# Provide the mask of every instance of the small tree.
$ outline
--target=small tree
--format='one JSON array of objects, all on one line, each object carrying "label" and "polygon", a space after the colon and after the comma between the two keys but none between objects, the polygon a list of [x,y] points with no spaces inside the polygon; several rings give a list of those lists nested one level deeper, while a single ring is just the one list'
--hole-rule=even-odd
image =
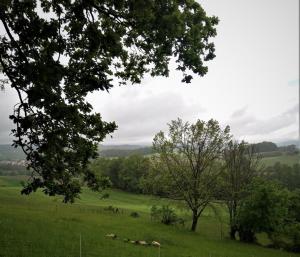
[{"label": "small tree", "polygon": [[162,188],[167,196],[173,199],[183,200],[193,213],[191,230],[195,232],[198,220],[206,205],[212,200],[214,194],[214,190],[216,186],[216,178],[219,172],[219,166],[217,161],[221,156],[224,144],[230,139],[228,125],[223,131],[219,126],[218,122],[212,119],[207,122],[199,120],[194,124],[185,123],[180,119],[172,121],[169,125],[169,133],[167,137],[161,130],[154,138],[153,147],[158,153],[153,162],[156,167],[154,174],[152,172],[152,178],[158,176],[163,182]]},{"label": "small tree", "polygon": [[254,153],[253,146],[249,145],[243,141],[242,142],[230,141],[227,145],[223,155],[225,166],[224,172],[222,173],[221,186],[221,191],[220,198],[224,200],[227,206],[229,212],[230,234],[231,239],[235,239],[235,237],[237,230],[237,210],[239,206],[241,200],[245,195],[245,190],[255,175],[260,167],[260,162],[261,158],[260,155]]}]

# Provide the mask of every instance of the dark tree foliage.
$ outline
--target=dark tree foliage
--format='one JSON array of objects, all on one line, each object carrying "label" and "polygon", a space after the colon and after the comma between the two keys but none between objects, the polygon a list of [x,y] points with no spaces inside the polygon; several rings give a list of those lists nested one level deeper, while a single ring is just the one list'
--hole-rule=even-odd
[{"label": "dark tree foliage", "polygon": [[91,169],[97,173],[108,177],[112,183],[113,187],[129,192],[138,193],[142,193],[143,191],[141,179],[149,172],[150,167],[149,158],[138,155],[132,155],[126,158],[122,157],[109,159],[105,158],[99,158],[90,165]]},{"label": "dark tree foliage", "polygon": [[285,220],[288,215],[288,199],[289,195],[288,191],[284,189],[276,183],[262,180],[263,179],[255,179],[249,186],[247,190],[247,197],[243,198],[239,207],[237,220],[239,237],[241,241],[250,242],[254,242],[256,239],[256,234],[264,232],[268,235],[273,242],[274,237],[278,232],[282,232],[284,228],[284,224]]},{"label": "dark tree foliage", "polygon": [[275,143],[271,142],[264,141],[256,144],[253,144],[254,150],[257,153],[266,152],[270,152],[277,151],[278,149],[277,145]]},{"label": "dark tree foliage", "polygon": [[30,168],[33,172],[31,179],[21,192],[27,194],[40,188],[48,195],[64,195],[64,201],[73,201],[80,192],[80,184],[78,178],[83,179],[92,189],[99,190],[104,186],[88,168],[88,161],[97,156],[97,144],[116,129],[116,124],[104,122],[99,114],[92,111],[92,107],[86,100],[87,94],[99,90],[108,90],[116,84],[140,83],[145,73],[149,73],[153,76],[168,76],[170,58],[174,58],[177,64],[177,69],[183,72],[183,82],[190,83],[193,73],[202,76],[206,74],[207,66],[203,63],[214,58],[214,44],[209,40],[216,35],[215,27],[218,22],[217,17],[208,17],[200,5],[194,0],[70,0],[1,0],[0,5],[0,20],[5,32],[0,37],[0,62],[2,70],[17,93],[20,101],[14,108],[14,113],[10,116],[16,127],[12,131],[15,137],[14,146],[22,148],[26,155]]},{"label": "dark tree foliage", "polygon": [[251,182],[255,176],[257,176],[261,168],[260,159],[261,161],[261,156],[257,154],[254,154],[254,147],[250,145],[243,141],[239,142],[232,140],[227,144],[223,154],[225,168],[222,174],[219,185],[220,190],[218,198],[223,200],[227,206],[229,214],[229,218],[230,234],[231,239],[235,239],[235,236],[238,229],[237,220],[237,211],[242,200],[246,196],[245,191],[247,187]]}]

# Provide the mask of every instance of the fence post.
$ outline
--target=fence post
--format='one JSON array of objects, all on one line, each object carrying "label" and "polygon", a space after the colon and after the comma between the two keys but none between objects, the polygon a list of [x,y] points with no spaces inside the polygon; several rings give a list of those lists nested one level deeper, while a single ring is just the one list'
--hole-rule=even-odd
[{"label": "fence post", "polygon": [[80,257],[82,257],[81,243],[81,232],[80,235]]}]

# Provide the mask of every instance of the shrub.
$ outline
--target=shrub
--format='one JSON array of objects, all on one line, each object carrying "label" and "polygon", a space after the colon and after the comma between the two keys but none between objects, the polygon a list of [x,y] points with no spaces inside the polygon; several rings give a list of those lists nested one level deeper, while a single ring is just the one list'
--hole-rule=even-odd
[{"label": "shrub", "polygon": [[158,207],[154,205],[154,206],[151,207],[151,213],[150,211],[151,218],[155,219],[156,220],[160,220],[161,223],[168,225],[174,224],[177,222],[178,218],[174,210],[175,209],[173,209],[167,205],[163,205],[162,207]]},{"label": "shrub", "polygon": [[176,223],[177,220],[177,216],[174,210],[175,209],[170,208],[167,204],[167,206],[162,206],[161,211],[161,222],[164,224],[168,225]]},{"label": "shrub", "polygon": [[160,209],[155,205],[153,205],[150,210],[150,213],[151,219],[158,220],[160,216]]},{"label": "shrub", "polygon": [[139,216],[138,212],[132,212],[131,211],[130,216],[134,218],[138,218],[140,215]]},{"label": "shrub", "polygon": [[101,195],[101,199],[105,199],[109,198],[110,194],[109,196],[109,193],[103,193],[105,194]]}]

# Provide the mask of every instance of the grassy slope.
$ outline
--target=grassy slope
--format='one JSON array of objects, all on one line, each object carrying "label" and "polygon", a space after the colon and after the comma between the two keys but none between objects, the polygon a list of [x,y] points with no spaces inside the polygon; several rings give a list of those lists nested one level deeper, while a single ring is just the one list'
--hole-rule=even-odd
[{"label": "grassy slope", "polygon": [[283,164],[292,165],[298,163],[300,163],[300,153],[297,155],[284,155],[272,157],[266,157],[262,159],[262,162],[267,166],[271,166],[275,164],[277,162],[279,162]]},{"label": "grassy slope", "polygon": [[[58,198],[50,198],[38,193],[28,196],[21,196],[15,179],[0,177],[0,232],[0,256],[30,257],[79,256],[79,238],[80,232],[82,237],[82,256],[103,256],[107,257],[134,256],[158,256],[158,249],[151,247],[146,247],[128,244],[120,240],[105,239],[105,233],[117,233],[120,237],[138,240],[156,240],[162,243],[161,257],[193,256],[204,257],[281,257],[298,256],[289,253],[241,243],[220,238],[220,225],[211,213],[206,211],[200,221],[198,232],[193,234],[186,229],[178,227],[166,226],[156,222],[152,222],[149,217],[149,209],[152,204],[165,201],[146,196],[135,195],[117,191],[110,192],[110,199],[100,200],[97,195],[89,191],[84,192],[81,200],[72,205],[61,204]],[[104,210],[104,206],[111,205],[122,208],[123,213],[115,214]],[[142,215],[138,218],[129,217],[130,211],[137,211]]]}]

